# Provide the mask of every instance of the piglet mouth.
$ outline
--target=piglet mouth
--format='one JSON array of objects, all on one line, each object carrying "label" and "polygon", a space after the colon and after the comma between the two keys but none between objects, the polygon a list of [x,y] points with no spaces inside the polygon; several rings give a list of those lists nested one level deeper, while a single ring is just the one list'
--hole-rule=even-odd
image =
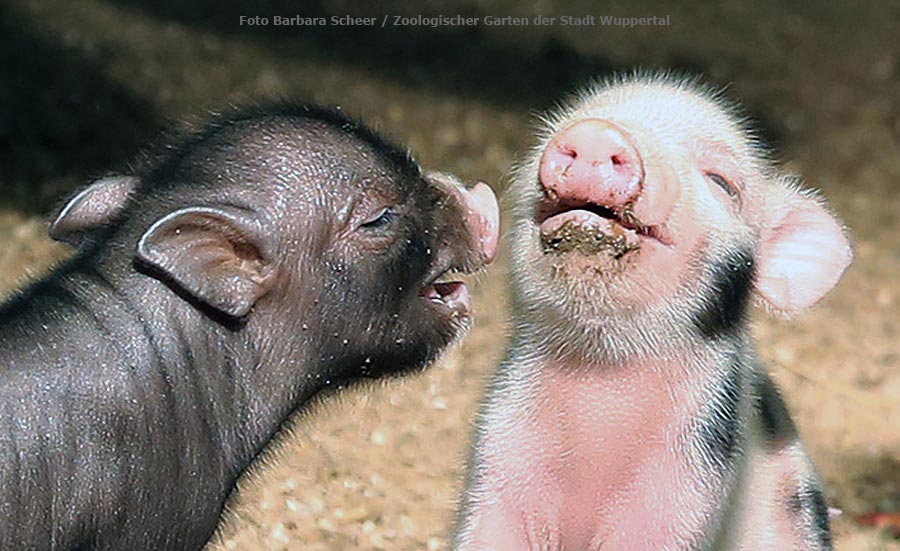
[{"label": "piglet mouth", "polygon": [[433,264],[423,279],[423,283],[419,292],[419,296],[444,316],[451,319],[463,318],[467,319],[472,317],[473,313],[469,290],[465,282],[460,279],[481,271],[493,258],[493,254],[487,255],[481,250],[474,247],[466,251],[455,251],[445,250],[439,253]]},{"label": "piglet mouth", "polygon": [[472,310],[468,288],[463,281],[448,281],[444,280],[451,271],[447,270],[425,286],[420,295],[452,318],[469,318],[472,314]]},{"label": "piglet mouth", "polygon": [[536,220],[539,226],[542,246],[545,254],[559,254],[574,252],[589,255],[604,253],[615,258],[621,258],[640,249],[646,240],[653,240],[665,244],[669,243],[662,228],[644,225],[633,215],[631,202],[618,209],[585,201],[562,200],[552,197],[538,204]]},{"label": "piglet mouth", "polygon": [[471,304],[470,295],[466,282],[462,280],[482,270],[492,260],[478,250],[471,249],[465,252],[445,250],[439,253],[434,263],[424,277],[419,296],[444,316],[451,319],[463,318],[468,319],[473,316],[473,309]]}]

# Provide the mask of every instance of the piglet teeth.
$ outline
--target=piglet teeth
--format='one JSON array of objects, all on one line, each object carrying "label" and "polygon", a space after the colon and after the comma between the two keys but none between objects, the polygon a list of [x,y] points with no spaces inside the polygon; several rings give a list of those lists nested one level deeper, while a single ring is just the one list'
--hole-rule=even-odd
[{"label": "piglet teeth", "polygon": [[452,311],[454,315],[463,316],[467,316],[471,314],[471,304],[468,289],[464,282],[457,281],[435,284],[436,291],[441,295],[440,300]]},{"label": "piglet teeth", "polygon": [[436,284],[431,284],[426,287],[423,292],[423,296],[428,299],[440,301],[441,299],[441,295],[436,288]]}]

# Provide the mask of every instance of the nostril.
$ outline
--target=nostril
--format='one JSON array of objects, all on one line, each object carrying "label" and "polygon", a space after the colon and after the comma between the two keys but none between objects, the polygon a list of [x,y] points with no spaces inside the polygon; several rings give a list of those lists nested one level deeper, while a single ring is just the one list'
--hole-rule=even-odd
[{"label": "nostril", "polygon": [[547,145],[541,160],[539,178],[544,187],[571,199],[589,200],[593,197],[602,199],[602,204],[623,204],[634,197],[639,191],[643,171],[640,157],[624,131],[613,124],[599,119],[585,119],[559,131]]}]

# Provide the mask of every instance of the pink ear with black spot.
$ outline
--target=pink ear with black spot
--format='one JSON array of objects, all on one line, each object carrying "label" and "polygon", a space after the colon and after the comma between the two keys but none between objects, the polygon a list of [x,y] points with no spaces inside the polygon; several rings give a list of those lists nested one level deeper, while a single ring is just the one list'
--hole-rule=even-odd
[{"label": "pink ear with black spot", "polygon": [[777,309],[791,314],[813,305],[832,289],[852,260],[852,253],[849,242],[838,220],[815,198],[793,192],[785,209],[778,209],[778,219],[769,222],[769,228],[763,232],[757,274],[756,289],[768,303]]}]

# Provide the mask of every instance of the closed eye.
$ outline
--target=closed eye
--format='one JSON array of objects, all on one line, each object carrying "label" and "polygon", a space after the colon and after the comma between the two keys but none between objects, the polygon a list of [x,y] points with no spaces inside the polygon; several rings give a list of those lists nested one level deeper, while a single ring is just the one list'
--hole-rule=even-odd
[{"label": "closed eye", "polygon": [[361,224],[359,228],[372,229],[380,229],[389,226],[397,216],[395,212],[388,207],[385,207],[372,218],[368,221]]},{"label": "closed eye", "polygon": [[735,186],[734,186],[724,177],[719,174],[712,172],[705,173],[707,178],[726,192],[731,198],[738,198],[738,192]]}]

